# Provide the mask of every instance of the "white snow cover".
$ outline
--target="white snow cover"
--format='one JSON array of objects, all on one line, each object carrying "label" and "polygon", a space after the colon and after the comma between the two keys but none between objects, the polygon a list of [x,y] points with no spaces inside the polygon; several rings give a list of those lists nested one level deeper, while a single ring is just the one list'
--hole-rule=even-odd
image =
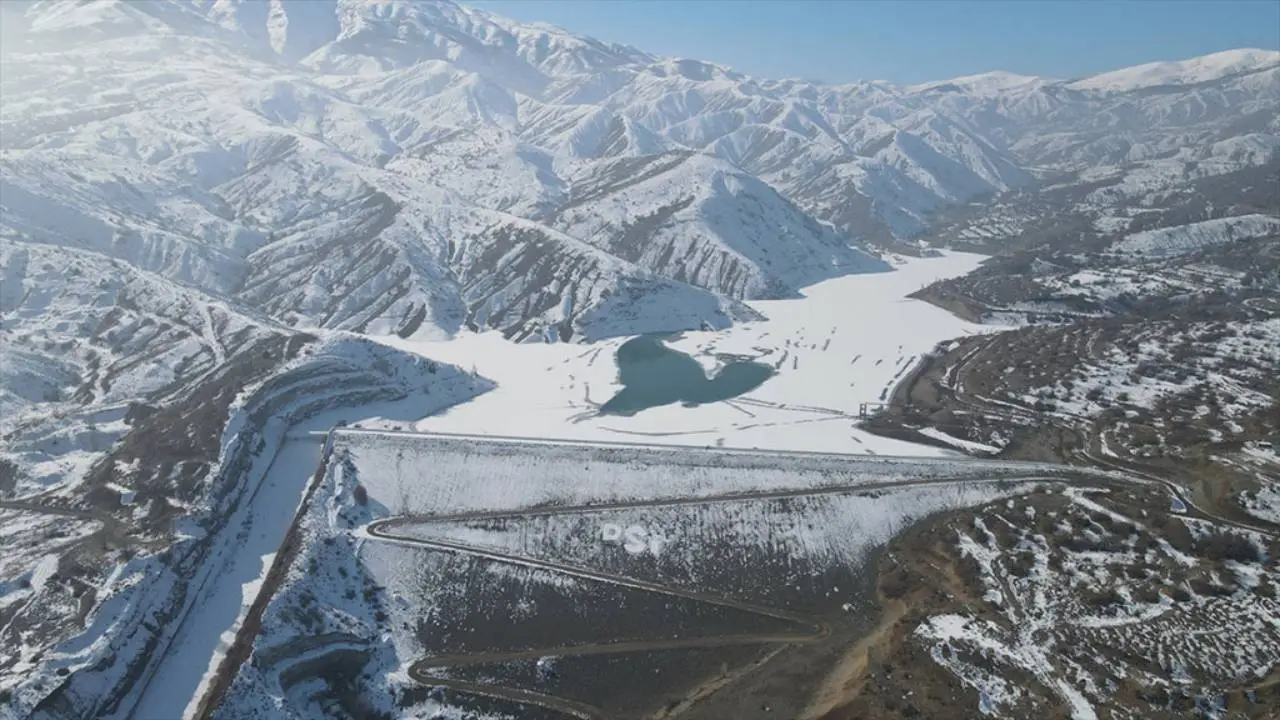
[{"label": "white snow cover", "polygon": [[972,93],[995,95],[1003,91],[1030,85],[1041,85],[1057,81],[1050,78],[1024,75],[999,70],[990,72],[925,83],[910,87],[914,91],[945,91],[957,89]]},{"label": "white snow cover", "polygon": [[919,429],[920,434],[940,441],[966,452],[981,454],[996,454],[1000,452],[1000,448],[994,446],[955,437],[933,427],[925,427]]},{"label": "white snow cover", "polygon": [[[337,0],[273,4],[160,0],[153,4],[31,5],[29,42],[6,55],[1,233],[8,240],[86,250],[273,315],[289,324],[426,337],[447,336],[465,325],[493,326],[521,339],[582,339],[623,328],[599,320],[623,299],[655,296],[667,302],[634,302],[637,324],[664,330],[724,326],[744,316],[735,299],[792,295],[802,286],[843,273],[886,270],[887,266],[861,249],[857,235],[835,232],[740,167],[667,139],[615,109],[551,98],[552,80],[652,61],[645,53],[504,20],[448,3]],[[48,84],[68,66],[79,67],[89,96],[51,93]],[[314,49],[299,65],[293,49]],[[659,208],[676,208],[659,220],[652,216]]]},{"label": "white snow cover", "polygon": [[893,273],[854,275],[833,279],[805,289],[801,299],[750,302],[767,320],[742,324],[719,332],[686,332],[669,346],[700,359],[710,370],[725,362],[719,355],[752,358],[775,367],[777,374],[743,397],[696,407],[670,405],[648,409],[630,417],[595,414],[596,409],[620,389],[613,355],[622,341],[612,340],[587,347],[568,345],[511,345],[495,333],[462,336],[452,341],[423,343],[383,337],[380,341],[469,369],[495,381],[499,387],[467,403],[412,425],[419,430],[456,433],[820,451],[861,454],[950,455],[953,451],[878,437],[859,429],[861,404],[885,402],[893,386],[938,342],[963,334],[996,331],[998,327],[966,322],[931,304],[904,296],[935,280],[960,274],[977,266],[983,256],[949,252],[941,257],[904,260]]},{"label": "white snow cover", "polygon": [[[631,443],[576,444],[572,441],[395,432],[349,428],[336,431],[336,449],[344,449],[362,470],[360,481],[389,515],[433,515],[485,510],[511,511],[550,506],[716,496],[737,493],[789,491],[917,480],[986,481],[1008,476],[1049,477],[1062,471],[1054,465],[940,458],[877,458],[838,454],[818,454],[698,448],[685,452],[672,446]],[[430,483],[420,479],[429,471]],[[574,482],[563,482],[568,473]]]},{"label": "white snow cover", "polygon": [[[439,366],[360,340],[331,338],[280,373],[286,379],[292,371],[302,377],[327,363],[342,363],[359,376],[338,378],[331,389],[315,388],[303,394],[294,413],[282,412],[273,419],[271,440],[260,454],[264,467],[245,480],[257,484],[226,527],[224,544],[202,567],[210,573],[197,589],[197,597],[183,616],[141,697],[131,712],[140,717],[190,717],[212,672],[216,669],[260,587],[264,575],[292,522],[305,486],[314,473],[320,457],[320,444],[308,432],[375,413],[433,412],[465,400],[487,388],[487,384],[450,366]],[[289,418],[298,420],[290,427]]]},{"label": "white snow cover", "polygon": [[1273,471],[1280,467],[1280,454],[1272,443],[1260,444],[1251,443],[1246,445],[1238,459],[1246,471],[1252,474],[1259,484],[1259,488],[1253,492],[1245,493],[1241,499],[1242,505],[1249,514],[1280,526],[1280,482],[1277,482]]},{"label": "white snow cover", "polygon": [[1227,76],[1245,73],[1280,66],[1280,51],[1253,49],[1238,49],[1225,51],[1187,60],[1149,63],[1114,71],[1101,73],[1068,83],[1067,87],[1077,90],[1088,90],[1110,92],[1122,92],[1154,86],[1175,85],[1187,85],[1215,80]]},{"label": "white snow cover", "polygon": [[1251,494],[1245,506],[1246,510],[1252,515],[1280,526],[1280,484],[1272,483]]},{"label": "white snow cover", "polygon": [[[263,569],[280,543],[318,456],[314,440],[303,431],[293,443],[286,438],[292,423],[308,421],[301,429],[330,427],[339,420],[357,419],[370,412],[392,417],[428,412],[462,400],[491,386],[480,378],[355,337],[329,334],[269,379],[244,389],[234,404],[207,487],[220,492],[180,519],[173,544],[164,554],[146,553],[121,558],[101,585],[98,602],[81,632],[44,652],[38,662],[18,676],[12,691],[18,717],[40,701],[62,669],[74,670],[66,696],[84,715],[99,716],[112,692],[121,691],[120,674],[141,668],[143,679],[123,701],[120,714],[136,707],[140,717],[182,718],[207,669],[226,648],[219,644],[224,633],[235,631],[245,605],[254,598]],[[24,588],[10,588],[7,580],[0,584],[5,604],[22,601]],[[173,613],[173,621],[157,626],[149,619],[157,612]],[[142,655],[150,638],[157,638],[158,645]],[[263,413],[270,419],[258,425]]]},{"label": "white snow cover", "polygon": [[5,436],[0,455],[24,468],[13,491],[18,497],[63,487],[67,491],[130,429],[125,422],[128,404],[159,392],[174,383],[202,377],[218,370],[241,343],[250,344],[287,332],[267,320],[242,313],[226,301],[95,253],[0,238],[0,433]]},{"label": "white snow cover", "polygon": [[1154,258],[1161,258],[1193,252],[1211,246],[1265,237],[1280,236],[1280,217],[1258,214],[1209,220],[1173,227],[1134,233],[1123,238],[1112,246],[1112,251]]},{"label": "white snow cover", "polygon": [[[875,438],[855,427],[862,402],[879,402],[937,340],[985,330],[902,296],[930,281],[976,267],[975,255],[908,262],[895,271],[852,277],[844,273],[887,269],[863,249],[868,236],[917,233],[943,205],[1026,184],[1041,170],[1112,172],[1121,163],[1142,162],[1116,193],[1146,193],[1188,173],[1225,173],[1275,157],[1274,121],[1240,127],[1237,118],[1274,117],[1280,85],[1265,59],[1207,58],[1187,65],[1185,91],[1063,97],[1058,83],[996,73],[908,89],[885,83],[820,84],[758,79],[695,60],[669,59],[444,2],[409,0],[157,0],[4,5],[4,102],[0,104],[0,432],[4,457],[22,465],[18,494],[74,489],[75,482],[125,433],[128,403],[225,363],[228,340],[317,327],[387,335],[381,342],[481,371],[500,388],[434,419],[428,402],[370,409],[376,426],[733,446],[940,455],[947,451]],[[229,578],[191,616],[146,706],[165,716],[178,715],[249,596],[303,476],[269,473],[261,457],[235,482],[258,488],[274,507],[242,506],[221,534],[207,581]],[[671,342],[711,370],[732,353],[775,364],[777,375],[741,399],[693,408],[667,406],[629,418],[596,416],[594,408],[617,389],[611,355],[618,345],[516,347],[467,323],[531,340],[594,340],[643,332],[708,327]],[[181,579],[149,555],[116,566],[82,635],[49,652],[14,696],[26,709],[67,668],[87,708],[100,701],[125,662],[143,650],[143,617],[168,603]],[[318,403],[355,403],[421,380],[428,364],[393,355],[390,380],[364,388],[356,376],[387,359],[383,352],[336,341],[322,345],[355,372],[312,398]],[[50,577],[50,556],[15,537],[2,588],[5,608],[35,597],[9,581],[8,569],[36,584]],[[223,436],[225,456],[250,429],[284,443],[285,425],[251,429],[241,413]],[[180,525],[179,551],[202,540],[190,518]],[[1198,146],[1195,157],[1165,158],[1165,149]],[[287,444],[287,460],[308,463],[306,451]]]},{"label": "white snow cover", "polygon": [[[648,279],[647,273],[735,297],[781,296],[840,271],[883,268],[856,250],[867,238],[920,233],[943,206],[1028,184],[1044,170],[1112,172],[1139,161],[1155,180],[1227,172],[1274,158],[1274,131],[1236,119],[1264,117],[1280,104],[1280,76],[1269,70],[1242,77],[1200,72],[1181,95],[1063,93],[1059,82],[998,72],[909,87],[877,82],[833,85],[754,78],[694,59],[667,59],[538,24],[522,24],[449,2],[336,0],[261,3],[238,0],[156,0],[152,3],[38,3],[6,15],[27,29],[6,44],[6,101],[1,108],[4,228],[9,236],[92,250],[259,307],[289,322],[355,330],[386,329],[422,338],[459,329],[475,302],[507,299],[491,315],[542,314],[569,296],[572,315],[587,312],[605,288]],[[509,286],[530,268],[492,278],[486,261],[513,255],[501,240],[527,224],[618,252],[626,261],[576,294],[583,266],[578,256],[547,261],[548,297],[532,300]],[[1238,51],[1185,62],[1188,67],[1234,69],[1264,65],[1272,54]],[[548,315],[532,327],[506,328],[531,338],[562,319]],[[460,235],[469,236],[472,253],[457,258]],[[73,67],[76,83],[60,82]]]}]

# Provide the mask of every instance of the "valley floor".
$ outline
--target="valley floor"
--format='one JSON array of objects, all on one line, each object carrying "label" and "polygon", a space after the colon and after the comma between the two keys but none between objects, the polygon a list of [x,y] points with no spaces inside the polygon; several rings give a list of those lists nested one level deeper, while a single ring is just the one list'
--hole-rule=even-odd
[{"label": "valley floor", "polygon": [[596,410],[619,390],[614,354],[625,339],[615,339],[587,346],[568,344],[510,344],[497,333],[466,334],[445,342],[417,342],[385,337],[383,342],[474,371],[497,382],[497,388],[469,402],[412,424],[414,430],[425,431],[689,445],[896,455],[951,455],[949,450],[879,437],[857,428],[860,410],[888,401],[892,388],[936,343],[950,338],[1001,329],[967,322],[933,305],[905,297],[929,283],[970,272],[985,258],[981,255],[950,252],[940,257],[902,259],[894,272],[844,276],[809,287],[801,298],[750,303],[769,319],[714,332],[686,332],[667,344],[696,358],[710,373],[730,359],[748,358],[774,366],[777,373],[758,388],[732,400],[692,407],[675,404],[646,410],[634,416],[600,415]]}]

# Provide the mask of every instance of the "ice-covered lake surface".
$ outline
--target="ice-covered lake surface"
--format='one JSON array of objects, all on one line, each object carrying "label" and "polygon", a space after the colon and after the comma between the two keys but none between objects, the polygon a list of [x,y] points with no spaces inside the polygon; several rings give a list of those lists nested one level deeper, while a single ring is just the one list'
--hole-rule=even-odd
[{"label": "ice-covered lake surface", "polygon": [[767,449],[782,449],[862,454],[951,455],[947,450],[874,436],[857,428],[861,404],[885,402],[892,388],[920,357],[943,340],[994,329],[966,321],[907,295],[936,280],[962,275],[976,268],[985,256],[950,252],[938,257],[897,260],[896,272],[845,276],[807,287],[800,299],[751,302],[768,320],[737,325],[722,331],[687,332],[665,339],[665,345],[698,361],[708,378],[746,361],[773,369],[772,375],[746,393],[696,405],[679,401],[643,408],[628,416],[599,411],[623,390],[614,356],[629,338],[619,338],[592,344],[512,344],[496,333],[465,333],[445,342],[415,342],[392,337],[381,341],[481,373],[499,387],[449,411],[399,427],[421,431]]}]

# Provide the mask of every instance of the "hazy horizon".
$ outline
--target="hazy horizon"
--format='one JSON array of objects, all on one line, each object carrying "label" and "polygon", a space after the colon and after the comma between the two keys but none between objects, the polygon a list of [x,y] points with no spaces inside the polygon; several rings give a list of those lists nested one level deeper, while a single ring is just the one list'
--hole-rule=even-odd
[{"label": "hazy horizon", "polygon": [[541,21],[602,40],[627,44],[658,55],[696,58],[769,79],[801,78],[831,83],[880,80],[901,84],[913,84],[996,71],[1069,79],[1151,62],[1180,60],[1234,49],[1253,48],[1280,52],[1280,2],[1269,0],[1166,0],[1094,1],[1042,0],[1035,2],[921,0],[905,3],[823,0],[698,0],[461,0],[465,4],[520,21]]}]

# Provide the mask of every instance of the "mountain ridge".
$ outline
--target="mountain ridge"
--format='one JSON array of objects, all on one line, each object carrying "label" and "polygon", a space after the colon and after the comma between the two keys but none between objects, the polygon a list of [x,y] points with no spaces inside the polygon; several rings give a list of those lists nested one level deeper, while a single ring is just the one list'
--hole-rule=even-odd
[{"label": "mountain ridge", "polygon": [[[864,251],[866,242],[894,246],[923,234],[945,209],[1063,178],[1142,177],[1142,187],[1176,186],[1184,177],[1268,163],[1280,152],[1273,110],[1280,106],[1280,53],[1247,49],[1096,74],[1094,84],[993,72],[912,86],[867,82],[837,85],[758,79],[713,63],[655,56],[629,46],[602,42],[542,23],[520,23],[445,0],[272,0],[268,4],[238,0],[106,0],[75,6],[41,0],[23,7],[30,36],[53,43],[42,53],[10,49],[4,131],[6,219],[9,236],[91,248],[215,293],[276,307],[300,288],[275,288],[270,278],[293,276],[307,256],[277,246],[284,237],[298,247],[327,247],[321,238],[298,238],[303,231],[360,237],[367,230],[354,218],[323,226],[307,220],[382,196],[413,223],[380,222],[362,253],[384,253],[403,282],[347,287],[324,278],[362,276],[363,260],[303,273],[326,291],[418,297],[411,304],[337,300],[338,307],[382,307],[382,318],[330,311],[299,299],[290,317],[303,326],[406,328],[403,318],[422,316],[446,332],[477,324],[472,306],[496,307],[483,297],[465,300],[455,278],[476,272],[454,265],[457,232],[474,240],[529,222],[619,257],[637,281],[645,276],[738,300],[786,296],[835,272],[887,269]],[[559,296],[498,312],[510,337],[547,337],[546,328],[526,325],[538,305],[590,310]],[[52,57],[80,68],[58,94],[44,92],[57,66]],[[98,60],[120,63],[125,72],[98,72]],[[672,261],[678,248],[703,260]],[[570,295],[574,276],[552,282]]]},{"label": "mountain ridge", "polygon": [[[450,4],[406,0],[110,0],[76,3],[0,2],[0,500],[51,513],[28,528],[0,589],[7,653],[0,653],[0,706],[47,720],[128,712],[159,666],[197,671],[225,645],[215,624],[187,665],[165,650],[191,607],[229,609],[260,586],[229,581],[226,607],[203,587],[232,554],[247,581],[280,545],[258,531],[282,532],[312,469],[306,453],[276,456],[293,432],[335,427],[340,406],[398,427],[494,388],[471,364],[491,358],[522,373],[494,378],[552,393],[499,412],[561,404],[593,412],[610,380],[609,346],[515,348],[508,342],[583,343],[641,334],[712,330],[774,318],[697,349],[704,368],[747,356],[772,363],[771,397],[726,409],[724,425],[794,440],[824,424],[831,443],[860,442],[854,401],[889,395],[919,367],[949,368],[937,353],[958,352],[959,321],[927,329],[921,303],[895,304],[921,264],[832,295],[814,284],[844,274],[897,272],[897,253],[927,253],[931,244],[996,255],[965,277],[924,286],[919,296],[959,312],[1035,319],[1051,311],[1106,314],[1146,286],[1170,313],[1199,305],[1183,288],[1230,289],[1210,311],[1266,313],[1280,213],[1280,67],[1251,52],[1117,71],[1093,84],[989,72],[914,87],[872,82],[837,85],[756,78],[710,62],[664,57]],[[1021,357],[1053,383],[1072,346],[1031,341],[1035,354],[998,356],[980,366],[991,377],[1022,382]],[[986,413],[946,412],[979,423],[965,441],[940,426],[932,441],[994,450],[1016,434],[991,435]],[[793,398],[798,379],[841,375],[844,404],[826,408],[831,377]],[[458,408],[453,419],[478,411],[487,432],[503,422],[492,406]],[[1151,274],[1146,255],[1188,266]],[[69,546],[58,525],[93,532]],[[696,431],[690,443],[722,442],[719,430]],[[176,703],[193,694],[160,681]],[[886,351],[861,360],[864,339]],[[751,303],[806,295],[801,303]],[[1216,252],[1226,268],[1202,266]],[[893,304],[874,297],[892,285]]]}]

